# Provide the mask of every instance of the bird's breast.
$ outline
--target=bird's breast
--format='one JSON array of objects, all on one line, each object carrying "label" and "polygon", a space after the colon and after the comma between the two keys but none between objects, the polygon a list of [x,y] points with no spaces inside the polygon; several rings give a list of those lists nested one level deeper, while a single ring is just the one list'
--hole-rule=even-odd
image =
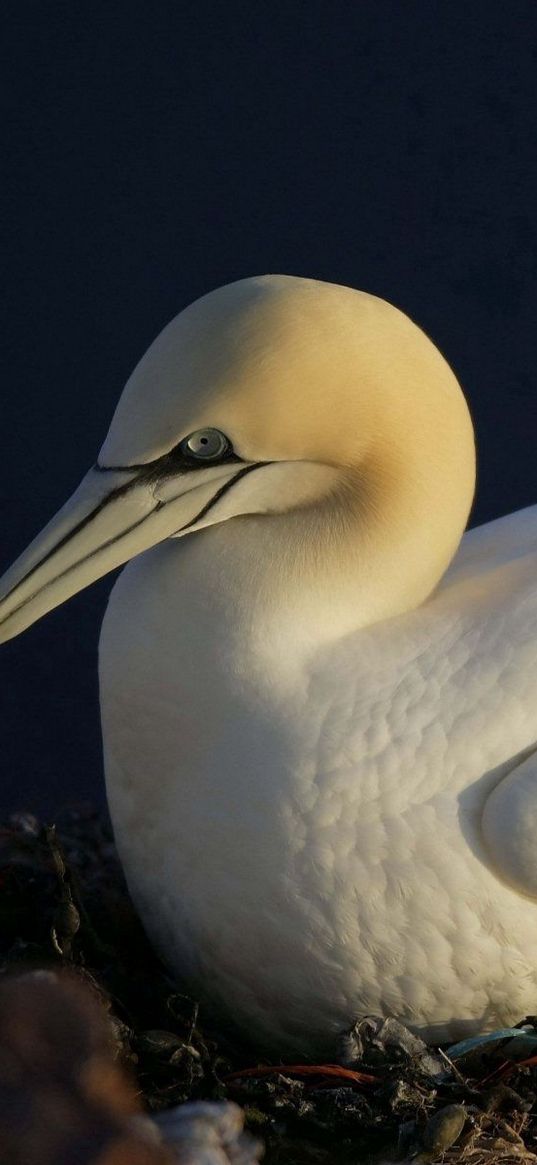
[{"label": "bird's breast", "polygon": [[260,636],[231,568],[216,579],[209,560],[171,543],[155,549],[127,567],[115,586],[104,623],[100,651],[101,700],[108,797],[119,849],[132,893],[150,935],[169,963],[214,1002],[231,1000],[244,1025],[299,1047],[313,1020],[318,1033],[335,1031],[362,1011],[398,1015],[416,1027],[451,1035],[461,1029],[447,1022],[456,1013],[463,1020],[480,1015],[491,998],[499,1015],[507,995],[522,1015],[527,1000],[518,999],[516,983],[533,981],[524,902],[497,877],[479,831],[483,804],[498,778],[498,766],[528,744],[533,706],[527,699],[528,684],[537,684],[535,660],[527,634],[527,606],[510,593],[490,607],[470,587],[466,610],[457,609],[452,597],[361,633],[359,639],[322,651],[307,668]]}]

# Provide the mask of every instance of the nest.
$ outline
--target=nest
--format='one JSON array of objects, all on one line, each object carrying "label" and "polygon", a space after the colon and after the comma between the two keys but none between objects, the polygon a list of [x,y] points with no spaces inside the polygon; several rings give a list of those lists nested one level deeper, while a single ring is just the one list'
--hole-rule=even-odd
[{"label": "nest", "polygon": [[[537,1165],[536,1057],[514,1055],[506,1038],[478,1046],[454,1062],[439,1049],[429,1048],[395,1021],[366,1017],[335,1047],[331,1066],[252,1064],[252,1052],[229,1042],[227,1034],[213,1029],[192,999],[170,977],[149,944],[128,895],[107,818],[90,807],[63,812],[54,824],[43,824],[29,814],[13,815],[0,829],[0,961],[5,989],[14,975],[27,992],[28,1025],[33,1025],[32,989],[43,969],[83,990],[101,1015],[118,1072],[149,1114],[159,1114],[187,1101],[236,1101],[244,1111],[247,1128],[265,1141],[268,1161],[322,1165],[326,1162],[444,1162],[448,1165]],[[56,1041],[51,1023],[49,1057],[68,1057],[64,1036]],[[0,1055],[0,1094],[3,1085]],[[5,1041],[0,1030],[0,1053]]]}]

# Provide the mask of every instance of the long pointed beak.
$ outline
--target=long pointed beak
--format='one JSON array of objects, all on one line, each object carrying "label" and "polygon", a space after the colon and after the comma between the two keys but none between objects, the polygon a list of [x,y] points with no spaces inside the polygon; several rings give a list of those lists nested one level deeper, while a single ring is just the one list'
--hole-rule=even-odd
[{"label": "long pointed beak", "polygon": [[74,494],[0,580],[0,642],[13,638],[45,614],[94,581],[150,547],[171,536],[189,530],[204,517],[226,489],[254,465],[238,467],[236,463],[204,468],[160,480],[143,471],[126,469],[111,470],[94,467],[89,471]]}]

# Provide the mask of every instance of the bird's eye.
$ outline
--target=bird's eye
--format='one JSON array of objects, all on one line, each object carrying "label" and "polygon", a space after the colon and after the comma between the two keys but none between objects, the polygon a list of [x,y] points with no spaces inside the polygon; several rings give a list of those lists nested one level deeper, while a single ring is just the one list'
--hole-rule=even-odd
[{"label": "bird's eye", "polygon": [[205,428],[197,431],[185,437],[178,447],[183,456],[205,461],[218,461],[231,451],[231,444],[225,434],[214,428]]}]

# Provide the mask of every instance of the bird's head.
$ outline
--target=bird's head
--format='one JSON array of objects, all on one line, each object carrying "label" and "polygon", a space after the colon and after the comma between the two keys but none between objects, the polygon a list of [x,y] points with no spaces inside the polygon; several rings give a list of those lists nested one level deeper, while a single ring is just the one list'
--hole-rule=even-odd
[{"label": "bird's head", "polygon": [[436,512],[437,541],[454,550],[466,521],[474,485],[473,431],[464,398],[452,371],[430,340],[402,312],[377,297],[345,287],[287,276],[265,276],[242,280],[212,292],[182,311],[158,336],[127,381],[99,457],[71,498],[5,575],[0,586],[0,639],[9,639],[89,583],[163,540],[188,534],[239,516],[280,514],[315,505],[331,495],[354,496],[358,509],[376,514],[390,536],[397,536],[395,512],[401,510],[400,522],[419,520],[419,497],[430,493],[429,509]]}]

